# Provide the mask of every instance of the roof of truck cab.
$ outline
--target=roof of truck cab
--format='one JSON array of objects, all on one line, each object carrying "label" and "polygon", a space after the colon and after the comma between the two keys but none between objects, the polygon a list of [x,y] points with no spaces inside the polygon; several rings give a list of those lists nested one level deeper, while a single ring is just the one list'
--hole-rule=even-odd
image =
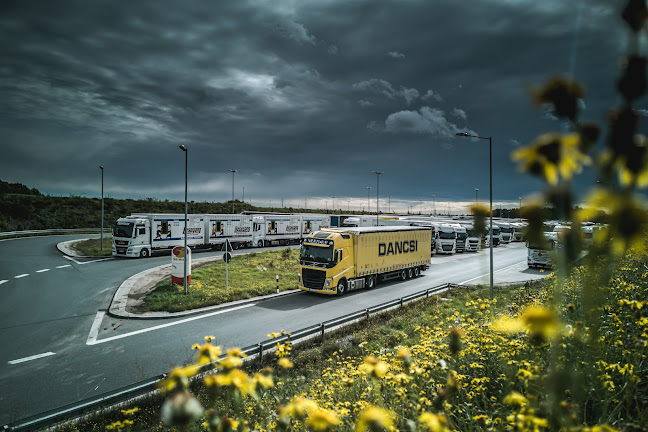
[{"label": "roof of truck cab", "polygon": [[323,228],[319,231],[335,233],[349,233],[356,234],[376,232],[388,232],[409,231],[413,231],[420,230],[429,231],[429,227],[405,226],[378,226],[376,227],[354,227],[332,228]]}]

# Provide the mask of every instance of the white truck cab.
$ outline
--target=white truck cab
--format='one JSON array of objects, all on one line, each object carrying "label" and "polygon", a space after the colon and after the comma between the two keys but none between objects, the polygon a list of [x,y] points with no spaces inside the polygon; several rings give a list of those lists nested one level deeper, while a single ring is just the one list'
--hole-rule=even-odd
[{"label": "white truck cab", "polygon": [[113,228],[113,237],[112,256],[141,257],[148,257],[151,253],[151,227],[149,218],[142,218],[135,216],[130,216],[118,219]]},{"label": "white truck cab", "polygon": [[457,234],[455,230],[455,227],[449,224],[440,224],[435,226],[437,233],[436,243],[437,249],[437,254],[454,254],[456,250],[456,242]]}]

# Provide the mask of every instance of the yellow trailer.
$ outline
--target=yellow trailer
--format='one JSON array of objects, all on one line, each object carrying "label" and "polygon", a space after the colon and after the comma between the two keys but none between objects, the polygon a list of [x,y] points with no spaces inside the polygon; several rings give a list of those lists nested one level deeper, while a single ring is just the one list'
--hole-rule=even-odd
[{"label": "yellow trailer", "polygon": [[396,226],[380,226],[378,227],[354,227],[334,229],[323,229],[310,234],[303,240],[300,256],[299,288],[306,291],[328,294],[342,295],[348,291],[363,288],[374,288],[380,280],[390,278],[399,278],[403,280],[419,276],[420,272],[426,270],[430,263],[431,231],[426,227]]}]

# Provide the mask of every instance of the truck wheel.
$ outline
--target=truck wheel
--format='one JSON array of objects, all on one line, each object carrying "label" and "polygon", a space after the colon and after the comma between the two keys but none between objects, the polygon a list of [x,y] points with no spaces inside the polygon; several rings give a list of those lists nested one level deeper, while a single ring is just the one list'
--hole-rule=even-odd
[{"label": "truck wheel", "polygon": [[407,275],[406,270],[402,270],[400,274],[400,277],[402,281],[406,280],[407,279]]},{"label": "truck wheel", "polygon": [[265,245],[264,244],[262,240],[258,240],[257,245],[257,247],[261,248]]},{"label": "truck wheel", "polygon": [[367,276],[366,283],[366,285],[368,289],[372,289],[376,287],[377,283],[377,277],[373,275],[369,275],[371,276]]},{"label": "truck wheel", "polygon": [[407,272],[407,277],[408,279],[412,279],[413,275],[413,269],[411,268],[409,268]]},{"label": "truck wheel", "polygon": [[339,281],[337,287],[337,295],[341,296],[345,294],[347,289],[346,281],[342,279],[342,280]]},{"label": "truck wheel", "polygon": [[146,249],[142,249],[140,253],[140,257],[145,258],[149,257],[150,254],[149,253],[148,249],[144,248]]},{"label": "truck wheel", "polygon": [[415,278],[419,276],[420,274],[420,269],[419,267],[415,267],[414,270],[414,276]]}]

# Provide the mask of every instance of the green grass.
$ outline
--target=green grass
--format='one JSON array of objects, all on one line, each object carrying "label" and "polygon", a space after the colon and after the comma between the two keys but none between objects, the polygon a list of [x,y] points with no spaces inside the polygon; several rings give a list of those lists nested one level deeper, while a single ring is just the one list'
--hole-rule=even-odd
[{"label": "green grass", "polygon": [[170,278],[158,284],[152,293],[146,297],[140,309],[144,311],[165,311],[174,312],[221,304],[237,300],[252,298],[258,296],[276,293],[276,276],[279,275],[280,291],[296,289],[298,285],[299,249],[285,249],[283,250],[254,253],[233,257],[228,270],[228,287],[226,288],[226,270],[224,261],[218,261],[192,270],[191,281],[185,296],[182,285],[172,284]]},{"label": "green grass", "polygon": [[111,256],[112,250],[112,237],[104,234],[103,241],[103,250],[100,249],[101,243],[101,238],[95,238],[82,241],[77,243],[73,246],[76,251],[80,254],[84,256]]}]

